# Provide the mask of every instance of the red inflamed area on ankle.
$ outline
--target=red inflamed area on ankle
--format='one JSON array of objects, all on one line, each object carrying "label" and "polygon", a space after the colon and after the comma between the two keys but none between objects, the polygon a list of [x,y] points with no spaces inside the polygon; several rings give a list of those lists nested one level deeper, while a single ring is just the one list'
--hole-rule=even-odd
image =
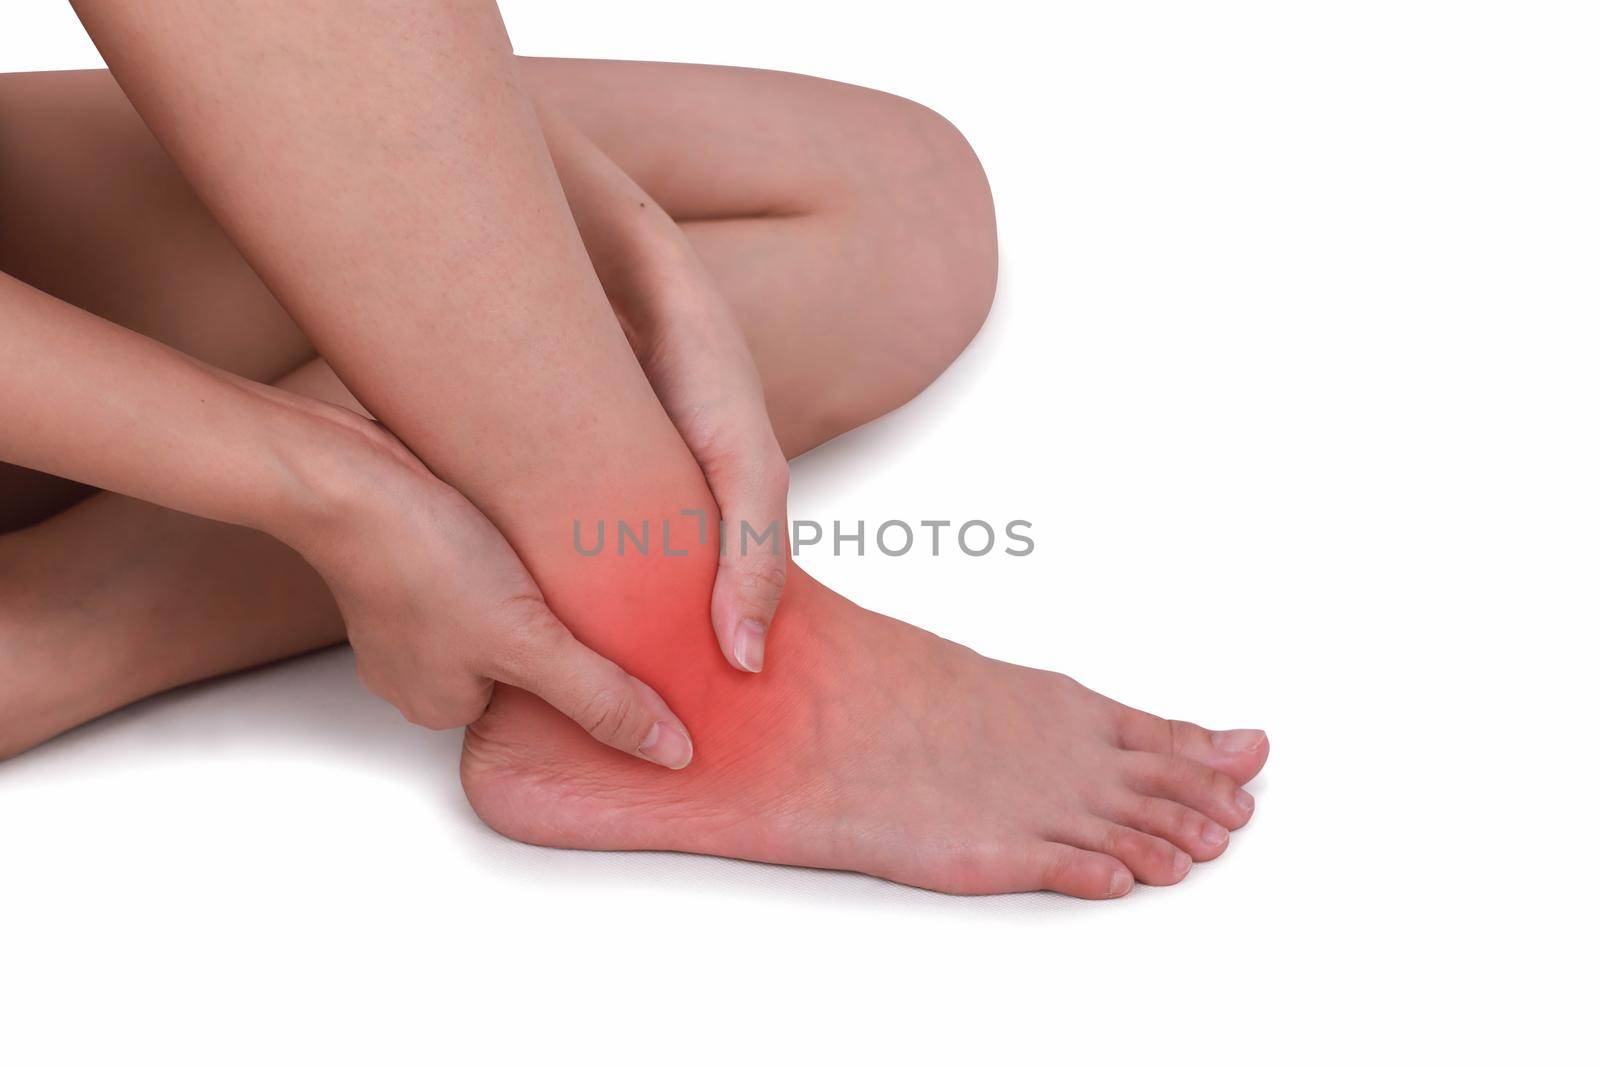
[{"label": "red inflamed area on ankle", "polygon": [[[680,538],[683,526],[693,531],[693,523],[669,520],[670,540],[662,544],[660,519],[649,523],[649,540],[642,545],[625,538],[620,551],[609,520],[603,542],[597,535],[597,521],[584,523],[579,541],[569,528],[558,553],[543,552],[535,574],[553,611],[581,641],[653,687],[688,727],[696,749],[690,769],[702,771],[750,756],[755,734],[763,736],[762,750],[774,748],[774,734],[783,732],[780,716],[817,663],[817,642],[810,638],[809,620],[819,587],[791,563],[784,599],[768,635],[766,665],[759,675],[738,670],[725,660],[711,624],[711,594],[719,558],[714,534],[703,546],[692,536]],[[629,528],[639,535],[645,521],[634,519]]]}]

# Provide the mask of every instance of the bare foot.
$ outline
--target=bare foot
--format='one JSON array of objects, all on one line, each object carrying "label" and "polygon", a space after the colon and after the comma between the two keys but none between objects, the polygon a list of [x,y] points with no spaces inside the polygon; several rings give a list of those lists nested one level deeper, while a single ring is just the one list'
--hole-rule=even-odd
[{"label": "bare foot", "polygon": [[518,690],[501,690],[482,721],[469,728],[462,760],[462,779],[473,807],[490,827],[519,840],[560,847],[686,851],[813,867],[852,870],[941,891],[972,894],[1046,889],[1086,898],[1119,897],[1137,881],[1162,886],[1182,880],[1195,860],[1213,860],[1250,816],[1254,801],[1240,786],[1261,770],[1268,743],[1261,730],[1212,731],[1132,710],[1059,675],[1001,663],[908,625],[863,610],[795,572],[771,636],[773,669],[759,677],[709,669],[696,707],[674,706],[696,737],[696,760],[682,772],[667,772],[602,748],[543,703]]},{"label": "bare foot", "polygon": [[256,531],[201,520],[111,494],[99,494],[36,527],[0,536],[0,733],[0,760],[115,709],[166,689],[336,643],[342,636],[336,608],[316,575],[285,546]]}]

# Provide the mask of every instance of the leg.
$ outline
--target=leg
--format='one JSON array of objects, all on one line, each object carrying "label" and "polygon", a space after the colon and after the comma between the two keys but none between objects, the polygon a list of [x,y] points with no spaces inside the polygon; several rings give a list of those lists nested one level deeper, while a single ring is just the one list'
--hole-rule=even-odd
[{"label": "leg", "polygon": [[[960,134],[928,110],[898,98],[791,74],[676,65],[528,59],[522,65],[530,85],[567,113],[683,223],[733,303],[760,363],[772,417],[790,457],[908,400],[958,355],[985,315],[995,280],[992,213],[981,169]],[[0,740],[3,756],[154,691],[323,646],[343,637],[329,597],[299,559],[269,539],[104,494],[25,534],[0,539],[1,627],[11,689],[0,708],[49,707],[36,729]],[[313,357],[312,347],[227,239],[105,71],[0,75],[0,269],[89,310],[245,376],[272,381]],[[0,533],[32,525],[88,494],[86,488],[0,463]],[[355,403],[324,367],[293,379],[315,395]],[[93,668],[58,672],[47,665],[69,658]],[[751,131],[782,126],[784,137],[753,141]],[[138,622],[154,615],[164,619],[160,636]]]},{"label": "leg", "polygon": [[[273,380],[314,357],[309,344],[221,232],[105,71],[0,74],[0,270],[69,302],[233,372],[262,381]],[[0,462],[0,533],[30,525],[89,494],[87,489]]]},{"label": "leg", "polygon": [[686,228],[734,306],[761,367],[779,440],[791,456],[877,417],[915,396],[965,348],[985,319],[994,293],[997,263],[993,209],[983,170],[961,134],[932,111],[897,97],[814,78],[758,70],[648,63],[535,59],[524,64],[529,85],[569,117]]},{"label": "leg", "polygon": [[[285,658],[344,640],[344,628],[335,603],[319,576],[293,550],[256,531],[196,518],[115,494],[99,493],[25,530],[0,536],[0,675],[7,683],[0,695],[0,760],[142,697],[195,681]],[[317,361],[290,374],[279,385],[333,402],[355,403],[324,364]]]},{"label": "leg", "polygon": [[[761,368],[779,440],[791,457],[908,401],[959,354],[984,320],[993,293],[996,264],[992,207],[981,168],[961,135],[934,113],[902,99],[832,82],[773,72],[668,64],[528,59],[521,64],[527,83],[561,109],[684,225],[735,308]],[[0,75],[0,269],[81,307],[249,378],[273,380],[314,356],[310,344],[226,238],[104,70]],[[0,463],[0,532],[31,524],[80,498],[84,489]]]},{"label": "leg", "polygon": [[[1188,858],[1138,827],[1182,843],[1201,859],[1221,850],[1200,810],[1231,826],[1244,820],[1226,784],[1176,753],[1193,754],[1243,781],[1266,755],[1258,737],[1240,753],[1217,747],[1197,731],[1132,713],[1055,677],[1004,667],[813,590],[799,610],[835,642],[810,649],[836,669],[828,691],[790,681],[779,709],[747,701],[718,748],[729,755],[672,790],[575,751],[562,758],[574,739],[533,708],[506,705],[474,735],[463,768],[470,795],[491,824],[516,836],[562,844],[688,849],[869,870],[939,888],[976,891],[1044,886],[1082,893],[1117,891],[1105,854],[1116,854],[1148,881],[1168,881],[1179,875]],[[788,773],[749,777],[739,769],[776,758]],[[1053,798],[1052,812],[1030,807],[1037,792]],[[923,693],[930,670],[938,675],[939,691]],[[948,850],[927,851],[931,839],[951,842]],[[773,732],[780,724],[788,736],[776,750]],[[596,782],[606,785],[604,802],[594,802]],[[977,731],[974,708],[990,715]],[[997,757],[1006,773],[985,773]],[[868,649],[872,663],[850,663]],[[906,788],[920,800],[907,806]]]}]

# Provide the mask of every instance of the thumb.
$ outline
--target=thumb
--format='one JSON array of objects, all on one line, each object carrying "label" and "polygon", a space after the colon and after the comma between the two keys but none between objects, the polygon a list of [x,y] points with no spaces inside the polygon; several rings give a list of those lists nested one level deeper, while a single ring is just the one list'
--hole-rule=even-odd
[{"label": "thumb", "polygon": [[578,641],[542,602],[531,605],[532,615],[487,673],[496,681],[519,687],[539,696],[603,744],[674,770],[681,769],[691,761],[693,750],[688,731],[653,688]]},{"label": "thumb", "polygon": [[763,670],[766,637],[781,600],[788,564],[787,514],[788,468],[780,452],[775,459],[756,460],[726,472],[716,466],[707,471],[709,484],[724,519],[724,539],[712,595],[712,624],[724,656],[733,666],[753,674]]}]

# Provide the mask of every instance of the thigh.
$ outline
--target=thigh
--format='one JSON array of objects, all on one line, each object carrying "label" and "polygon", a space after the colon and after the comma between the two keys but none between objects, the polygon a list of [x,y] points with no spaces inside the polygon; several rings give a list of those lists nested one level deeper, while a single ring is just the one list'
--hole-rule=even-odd
[{"label": "thigh", "polygon": [[[828,81],[772,72],[672,64],[529,59],[522,62],[529,89],[559,108],[682,223],[735,308],[767,384],[769,406],[785,449],[793,455],[899,404],[919,390],[960,351],[986,314],[994,280],[993,216],[981,168],[961,135],[932,112],[895,97]],[[104,70],[0,75],[0,269],[68,301],[238,374],[271,381],[314,355],[309,343],[232,245]],[[49,495],[28,475],[0,466],[0,495],[15,511]]]},{"label": "thigh", "polygon": [[0,270],[76,305],[212,363],[259,380],[275,377],[311,357],[310,346],[219,228],[105,70],[0,74]]},{"label": "thigh", "polygon": [[[259,380],[272,379],[311,356],[310,346],[210,217],[105,71],[0,74],[0,270],[72,303],[215,364]],[[0,462],[0,532],[33,524],[84,497],[89,489]]]},{"label": "thigh", "polygon": [[764,70],[677,64],[534,58],[523,61],[531,89],[564,113],[682,224],[732,303],[762,371],[774,424],[790,456],[882,414],[916,395],[962,351],[988,315],[998,272],[994,214],[986,176],[962,134],[934,111],[899,97],[827,80]]},{"label": "thigh", "polygon": [[91,488],[28,469],[0,462],[0,534],[26,528],[62,511],[92,494]]}]

